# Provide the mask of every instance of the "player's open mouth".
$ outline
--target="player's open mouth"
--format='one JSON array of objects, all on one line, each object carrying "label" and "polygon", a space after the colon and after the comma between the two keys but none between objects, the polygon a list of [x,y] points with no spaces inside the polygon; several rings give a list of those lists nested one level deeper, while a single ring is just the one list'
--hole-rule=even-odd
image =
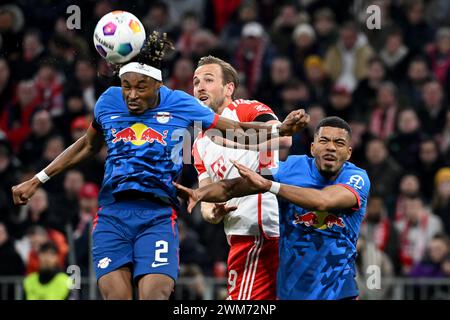
[{"label": "player's open mouth", "polygon": [[204,102],[210,98],[207,96],[200,96],[199,99],[200,101]]},{"label": "player's open mouth", "polygon": [[328,155],[324,155],[323,158],[324,160],[329,161],[336,161],[337,159],[335,156],[327,154]]}]

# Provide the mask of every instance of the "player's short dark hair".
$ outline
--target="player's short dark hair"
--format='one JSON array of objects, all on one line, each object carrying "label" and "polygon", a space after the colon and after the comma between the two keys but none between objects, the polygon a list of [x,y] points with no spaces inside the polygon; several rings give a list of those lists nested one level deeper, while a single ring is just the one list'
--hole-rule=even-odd
[{"label": "player's short dark hair", "polygon": [[335,116],[331,116],[325,118],[321,120],[315,129],[314,134],[317,134],[320,128],[323,127],[331,127],[340,128],[346,130],[350,138],[352,134],[352,130],[348,123],[343,119],[339,117]]},{"label": "player's short dark hair", "polygon": [[[223,83],[224,85],[231,82],[234,83],[235,90],[238,88],[239,84],[239,77],[237,72],[233,66],[221,59],[211,55],[210,55],[202,57],[198,62],[197,67],[197,68],[202,66],[205,65],[211,64],[215,64],[219,65],[222,71],[223,77]],[[234,97],[234,92],[233,95]]]}]

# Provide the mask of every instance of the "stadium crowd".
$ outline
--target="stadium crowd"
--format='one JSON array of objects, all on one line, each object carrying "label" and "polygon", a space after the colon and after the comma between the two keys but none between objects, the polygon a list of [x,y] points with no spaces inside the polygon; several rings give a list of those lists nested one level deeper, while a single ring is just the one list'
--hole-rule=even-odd
[{"label": "stadium crowd", "polygon": [[[25,207],[13,206],[11,187],[40,171],[88,128],[96,100],[105,89],[118,83],[110,68],[93,48],[92,35],[97,21],[105,14],[116,9],[126,10],[136,15],[149,31],[167,32],[176,49],[164,59],[163,79],[168,87],[193,93],[192,76],[199,58],[210,54],[228,61],[238,70],[241,83],[237,91],[237,98],[256,99],[270,106],[281,120],[297,107],[304,107],[312,117],[309,128],[294,137],[291,149],[279,155],[282,160],[289,154],[309,154],[315,125],[325,116],[336,115],[348,121],[352,128],[353,162],[367,171],[372,183],[365,221],[362,225],[357,258],[360,274],[363,278],[368,265],[379,265],[384,275],[405,277],[450,278],[450,19],[450,2],[443,0],[412,0],[346,1],[318,0],[299,1],[195,0],[136,1],[92,0],[78,1],[16,0],[0,5],[0,275],[28,275],[39,270],[40,248],[51,242],[56,248],[60,271],[70,264],[80,265],[83,277],[89,273],[89,237],[92,220],[97,210],[97,195],[101,185],[106,148],[95,158],[52,179],[39,190]],[[200,280],[205,276],[225,277],[228,247],[222,226],[205,223],[198,212],[190,215],[183,211],[179,214],[181,274],[199,279],[194,285],[200,298],[204,289]],[[381,9],[381,30],[366,28],[366,6],[377,3]],[[81,29],[68,30],[66,8],[74,4],[81,8]],[[191,164],[185,164],[181,184],[188,186],[196,185],[197,175]]]}]

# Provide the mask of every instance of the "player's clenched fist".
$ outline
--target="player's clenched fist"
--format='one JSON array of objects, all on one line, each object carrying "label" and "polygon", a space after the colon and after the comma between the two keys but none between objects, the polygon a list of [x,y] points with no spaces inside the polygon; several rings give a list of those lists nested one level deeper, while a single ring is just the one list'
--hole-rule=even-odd
[{"label": "player's clenched fist", "polygon": [[310,120],[309,114],[303,109],[299,109],[291,112],[282,123],[279,128],[279,132],[281,136],[291,136],[296,133],[300,131],[307,126]]},{"label": "player's clenched fist", "polygon": [[33,177],[33,178],[13,187],[12,188],[13,199],[15,204],[23,205],[27,203],[28,201],[34,194],[39,187],[41,183],[36,177]]}]

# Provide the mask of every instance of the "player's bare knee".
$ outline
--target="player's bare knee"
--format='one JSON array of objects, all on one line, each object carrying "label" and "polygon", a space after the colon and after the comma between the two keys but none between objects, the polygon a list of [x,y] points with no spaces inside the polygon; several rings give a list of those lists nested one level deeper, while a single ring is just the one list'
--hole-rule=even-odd
[{"label": "player's bare knee", "polygon": [[105,292],[102,292],[103,299],[106,300],[131,300],[132,298],[132,294],[131,292],[121,291],[123,292],[118,292],[114,290],[109,290]]}]

